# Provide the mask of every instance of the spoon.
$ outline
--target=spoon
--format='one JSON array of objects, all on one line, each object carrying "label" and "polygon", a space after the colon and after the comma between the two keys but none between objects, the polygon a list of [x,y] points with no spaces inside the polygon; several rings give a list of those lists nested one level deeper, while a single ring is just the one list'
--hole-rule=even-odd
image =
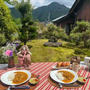
[{"label": "spoon", "polygon": [[[60,82],[58,83],[60,88],[62,88],[62,84]],[[56,73],[55,76],[59,79]]]},{"label": "spoon", "polygon": [[62,88],[63,87],[61,83],[59,81],[59,87]]}]

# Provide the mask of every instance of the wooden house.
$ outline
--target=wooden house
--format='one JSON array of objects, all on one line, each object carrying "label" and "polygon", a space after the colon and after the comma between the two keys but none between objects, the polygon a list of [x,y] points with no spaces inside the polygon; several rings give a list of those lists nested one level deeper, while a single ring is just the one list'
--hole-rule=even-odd
[{"label": "wooden house", "polygon": [[72,28],[76,21],[81,21],[82,20],[89,21],[90,23],[90,0],[76,0],[72,7],[69,11],[68,14],[53,20],[54,21],[52,22],[58,26],[66,28],[66,33],[69,34],[71,30],[71,28]]}]

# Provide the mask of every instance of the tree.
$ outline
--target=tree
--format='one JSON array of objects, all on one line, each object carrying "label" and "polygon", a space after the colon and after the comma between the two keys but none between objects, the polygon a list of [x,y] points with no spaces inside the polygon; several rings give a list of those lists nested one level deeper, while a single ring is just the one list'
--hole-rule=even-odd
[{"label": "tree", "polygon": [[8,2],[11,0],[2,0]]},{"label": "tree", "polygon": [[[12,38],[14,34],[16,34],[18,29],[15,23],[14,23],[12,18],[10,14],[10,11],[6,5],[5,5],[3,0],[0,0],[0,34],[4,35],[2,36],[5,37],[6,41],[12,41]],[[13,34],[13,35],[12,36],[12,34]],[[4,41],[5,41],[5,40],[4,39]]]},{"label": "tree", "polygon": [[8,0],[2,0],[10,4],[15,6],[16,5],[18,4],[18,0],[12,0],[14,1]]},{"label": "tree", "polygon": [[24,42],[25,45],[27,41],[30,40],[34,39],[37,35],[37,29],[34,22],[32,18],[32,7],[30,3],[30,0],[26,1],[28,2],[23,2],[25,1],[23,0],[22,1],[17,7],[20,12],[21,12],[22,16],[23,16],[21,20],[22,26],[20,30],[20,39],[23,43]]},{"label": "tree", "polygon": [[70,35],[71,41],[72,41],[77,45],[79,45],[81,41],[82,42],[84,43],[84,47],[87,47],[87,45],[90,45],[86,43],[90,43],[90,23],[88,22],[83,21],[79,22],[79,20],[76,24],[76,25],[72,31]]},{"label": "tree", "polygon": [[25,17],[27,18],[23,18],[22,23],[22,28],[20,30],[20,39],[23,43],[24,42],[25,45],[27,41],[30,40],[34,39],[37,35],[37,29],[35,25],[34,27],[34,23],[33,20],[30,19],[30,17]]},{"label": "tree", "polygon": [[53,42],[57,42],[57,41],[59,34],[59,29],[56,25],[52,24],[49,24],[47,27],[47,32],[46,30],[47,37],[51,43],[53,40]]},{"label": "tree", "polygon": [[19,10],[23,17],[27,17],[29,15],[31,18],[32,16],[32,5],[30,4],[30,0],[27,0],[27,2],[24,2],[24,0],[22,0],[20,4],[19,2],[16,6],[17,9]]}]

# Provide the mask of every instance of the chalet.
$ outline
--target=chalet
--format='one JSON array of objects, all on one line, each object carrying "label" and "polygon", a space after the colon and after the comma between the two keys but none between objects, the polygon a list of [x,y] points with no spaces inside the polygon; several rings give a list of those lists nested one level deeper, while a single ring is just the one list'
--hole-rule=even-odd
[{"label": "chalet", "polygon": [[82,20],[89,21],[90,23],[90,0],[76,0],[71,9],[69,10],[68,14],[53,20],[52,22],[58,26],[66,28],[66,33],[69,34],[71,30],[71,29],[74,25],[76,21],[81,21]]}]

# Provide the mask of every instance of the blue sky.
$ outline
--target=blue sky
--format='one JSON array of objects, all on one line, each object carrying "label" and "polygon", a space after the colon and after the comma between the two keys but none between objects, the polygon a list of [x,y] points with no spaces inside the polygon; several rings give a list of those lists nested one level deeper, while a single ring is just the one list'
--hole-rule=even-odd
[{"label": "blue sky", "polygon": [[[47,5],[51,3],[52,2],[60,2],[58,3],[63,4],[68,7],[71,8],[71,7],[75,1],[76,0],[30,0],[33,7],[34,5],[35,8]],[[22,0],[17,0],[20,1]],[[28,0],[23,0],[26,1]],[[13,0],[11,0],[11,1],[12,1]]]}]

